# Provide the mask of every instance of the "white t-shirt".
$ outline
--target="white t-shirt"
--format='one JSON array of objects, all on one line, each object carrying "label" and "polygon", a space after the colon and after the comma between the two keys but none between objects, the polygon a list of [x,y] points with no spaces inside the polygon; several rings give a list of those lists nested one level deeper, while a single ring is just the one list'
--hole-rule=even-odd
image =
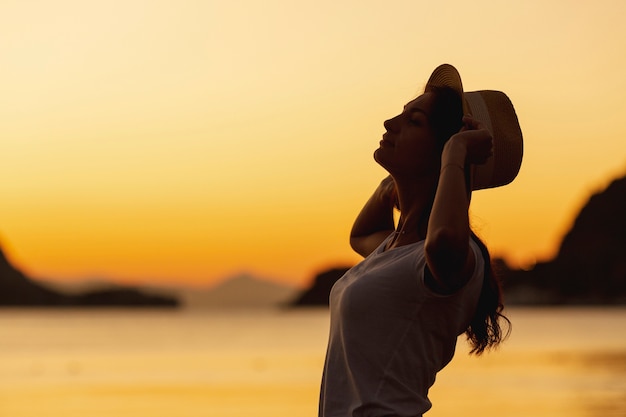
[{"label": "white t-shirt", "polygon": [[439,295],[430,290],[424,282],[425,257],[424,252],[424,241],[385,250],[386,239],[373,253],[351,269],[335,283],[330,296],[331,323],[329,341],[321,387],[319,417],[380,417],[384,416],[413,417],[420,416],[432,406],[427,396],[437,374],[453,357],[458,336],[466,330],[475,310],[481,289],[484,273],[484,261],[478,245],[471,239],[470,244],[476,259],[473,275],[464,287],[452,295]]}]

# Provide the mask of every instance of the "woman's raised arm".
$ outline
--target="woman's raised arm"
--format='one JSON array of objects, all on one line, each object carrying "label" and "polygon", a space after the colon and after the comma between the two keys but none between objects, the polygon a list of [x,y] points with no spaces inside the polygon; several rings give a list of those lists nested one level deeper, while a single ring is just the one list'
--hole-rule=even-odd
[{"label": "woman's raised arm", "polygon": [[468,213],[470,200],[470,184],[467,178],[467,165],[484,163],[492,154],[492,136],[479,122],[467,116],[464,120],[465,125],[460,132],[452,136],[445,146],[442,155],[439,181],[429,221],[425,245],[425,252],[428,269],[440,289],[449,292],[455,291],[465,284],[472,274],[475,260],[469,247],[470,229]]}]

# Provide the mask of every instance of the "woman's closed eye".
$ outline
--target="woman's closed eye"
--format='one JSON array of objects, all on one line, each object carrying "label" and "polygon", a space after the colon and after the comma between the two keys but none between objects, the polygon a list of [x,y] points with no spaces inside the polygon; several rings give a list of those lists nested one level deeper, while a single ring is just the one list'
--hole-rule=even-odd
[{"label": "woman's closed eye", "polygon": [[414,112],[410,117],[410,122],[415,125],[420,126],[424,124],[424,117],[422,113],[420,112]]}]

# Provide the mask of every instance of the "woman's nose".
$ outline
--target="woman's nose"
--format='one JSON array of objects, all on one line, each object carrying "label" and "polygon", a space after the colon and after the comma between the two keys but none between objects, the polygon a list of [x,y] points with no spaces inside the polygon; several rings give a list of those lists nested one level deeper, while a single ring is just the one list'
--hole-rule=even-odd
[{"label": "woman's nose", "polygon": [[383,123],[384,127],[387,131],[393,130],[393,123],[397,118],[399,116],[397,116],[387,120]]}]

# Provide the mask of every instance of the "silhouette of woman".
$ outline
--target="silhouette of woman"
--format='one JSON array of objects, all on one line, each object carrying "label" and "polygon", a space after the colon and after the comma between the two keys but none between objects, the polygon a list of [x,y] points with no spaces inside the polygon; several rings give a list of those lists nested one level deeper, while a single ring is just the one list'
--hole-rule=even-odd
[{"label": "silhouette of woman", "polygon": [[[512,181],[520,167],[522,155],[522,136],[514,109],[505,94],[495,91],[463,92],[460,75],[453,66],[445,64],[435,69],[426,86],[424,93],[404,106],[402,113],[384,122],[385,132],[374,155],[374,160],[389,172],[362,209],[353,226],[350,238],[352,248],[366,258],[347,272],[333,287],[330,298],[331,326],[320,397],[319,412],[320,417],[377,416],[420,416],[431,407],[427,394],[437,374],[453,357],[458,336],[465,333],[475,355],[498,345],[507,335],[509,321],[501,314],[503,307],[499,283],[491,270],[489,254],[485,246],[471,230],[468,213],[472,190],[500,186]],[[394,219],[394,206],[400,210],[397,225]]]}]

